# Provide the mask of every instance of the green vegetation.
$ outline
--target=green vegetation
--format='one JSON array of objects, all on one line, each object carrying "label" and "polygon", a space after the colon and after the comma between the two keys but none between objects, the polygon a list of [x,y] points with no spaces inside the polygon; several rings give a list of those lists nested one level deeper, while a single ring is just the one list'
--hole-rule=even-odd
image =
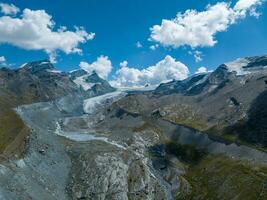
[{"label": "green vegetation", "polygon": [[176,123],[176,124],[185,126],[193,128],[200,131],[205,131],[208,127],[207,123],[198,113],[188,106],[182,105],[172,105],[174,106],[167,107],[163,109],[164,112],[163,119]]},{"label": "green vegetation", "polygon": [[[193,112],[189,107],[181,106],[181,109],[175,106],[167,109],[167,111],[163,118],[164,119],[180,125],[196,129],[196,130],[215,136],[219,137],[230,143],[237,143],[248,146],[266,152],[266,147],[259,143],[264,143],[265,139],[264,135],[266,132],[264,127],[266,123],[262,122],[262,119],[260,125],[258,125],[259,132],[262,133],[261,137],[255,131],[256,127],[254,126],[249,127],[248,123],[242,120],[238,121],[235,125],[229,126],[226,122],[222,121],[218,121],[218,123],[212,127],[209,127],[207,121],[198,114]],[[251,123],[254,124],[259,123],[260,120],[253,120],[257,122]],[[260,140],[258,138],[262,139],[257,143],[253,140]]]},{"label": "green vegetation", "polygon": [[190,119],[191,118],[184,119],[177,117],[166,117],[165,119],[169,120],[179,125],[181,125],[193,128],[197,130],[202,131],[206,130],[208,126],[207,127],[207,123],[204,120],[200,119],[193,118],[192,120],[192,118]]},{"label": "green vegetation", "polygon": [[[15,141],[15,140],[18,136],[25,135],[23,136],[28,135],[24,132],[28,132],[27,128],[23,122],[13,109],[14,108],[18,105],[19,99],[15,97],[16,96],[9,92],[4,89],[1,89],[0,94],[0,154],[2,154],[11,143]],[[19,152],[16,152],[15,148],[20,148],[22,143],[24,143],[24,137],[19,137],[20,142],[17,140],[14,145],[14,143],[12,145],[12,150],[9,151],[15,152],[19,154]],[[10,155],[6,155],[4,156],[8,156]]]},{"label": "green vegetation", "polygon": [[255,164],[251,164],[247,162],[235,160],[221,155],[211,155],[202,149],[197,149],[191,145],[182,145],[173,141],[169,141],[166,145],[167,153],[174,155],[188,166],[186,174],[180,177],[181,183],[181,192],[178,194],[177,199],[182,200],[192,199],[193,200],[227,200],[231,199],[242,200],[252,200],[256,199],[263,200],[267,199],[267,166],[258,166]]},{"label": "green vegetation", "polygon": [[185,175],[185,179],[188,180],[191,187],[191,192],[184,197],[180,197],[177,199],[181,199],[216,200],[227,200],[231,199],[244,200],[252,200],[257,199],[261,200],[267,199],[267,168],[260,166],[256,167],[249,164],[234,160],[221,156],[208,156],[203,159],[196,165],[190,167],[188,171]]},{"label": "green vegetation", "polygon": [[232,134],[223,134],[222,137],[223,138],[227,140],[227,141],[234,142],[238,142],[239,140],[238,135]]},{"label": "green vegetation", "polygon": [[0,154],[3,153],[3,152],[10,143],[14,141],[14,140],[21,132],[25,130],[26,127],[23,122],[16,113],[16,112],[11,109],[9,109],[1,113],[0,120]]},{"label": "green vegetation", "polygon": [[8,144],[12,142],[17,135],[23,130],[25,126],[23,122],[15,112],[16,111],[14,111],[10,109],[2,113],[0,119],[0,154],[6,148]]},{"label": "green vegetation", "polygon": [[247,127],[246,126],[246,121],[242,120],[241,120],[232,126],[227,126],[226,124],[222,123],[217,123],[219,124],[215,126],[204,132],[208,133],[206,134],[214,135],[218,136],[229,142],[237,143],[240,144],[248,146],[252,148],[254,148],[261,151],[267,152],[267,151],[266,147],[264,147],[256,143],[257,144],[254,143],[250,140],[248,140],[242,136],[246,133],[252,133],[252,131],[249,131]]},{"label": "green vegetation", "polygon": [[205,131],[206,133],[211,134],[217,135],[221,135],[224,129],[228,126],[226,122],[222,121],[218,121],[215,125]]}]

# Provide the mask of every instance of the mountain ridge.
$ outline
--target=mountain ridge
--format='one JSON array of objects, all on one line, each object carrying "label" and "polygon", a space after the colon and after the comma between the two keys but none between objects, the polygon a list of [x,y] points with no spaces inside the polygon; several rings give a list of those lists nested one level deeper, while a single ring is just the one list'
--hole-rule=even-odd
[{"label": "mountain ridge", "polygon": [[[54,66],[50,61],[45,59],[46,60],[35,61],[26,63],[20,67],[15,69],[5,68],[7,67],[0,68],[0,119],[0,123],[7,124],[1,128],[0,138],[2,137],[0,144],[0,152],[4,152],[8,145],[18,137],[22,131],[24,133],[27,128],[16,114],[13,109],[20,105],[36,103],[37,102],[52,101],[71,94],[75,94],[90,97],[112,91],[114,90],[108,83],[99,77],[97,80],[101,85],[95,85],[88,91],[83,91],[72,81],[69,73],[56,70]],[[18,144],[20,147],[20,143],[24,143],[24,138],[21,138]],[[18,125],[13,128],[13,121],[15,121]],[[92,84],[95,79],[92,79]]]},{"label": "mountain ridge", "polygon": [[[20,156],[6,157],[0,164],[0,197],[7,199],[76,199],[153,199],[157,200],[188,199],[239,199],[265,199],[267,195],[264,191],[267,171],[266,136],[266,94],[267,70],[255,64],[249,63],[256,69],[241,75],[228,70],[227,64],[220,65],[215,71],[205,74],[198,74],[181,81],[174,80],[168,83],[164,83],[154,90],[119,90],[105,93],[105,88],[98,93],[93,88],[107,83],[96,74],[88,74],[82,71],[67,73],[60,73],[53,68],[49,64],[39,60],[39,64],[29,64],[24,68],[16,70],[0,69],[0,79],[2,83],[0,93],[0,123],[1,137],[10,139],[5,142],[17,149],[12,155],[17,155],[19,151],[23,151]],[[82,81],[94,84],[86,90],[72,80],[82,77]],[[6,119],[5,114],[12,111],[13,115]],[[1,124],[5,124],[6,132],[2,132]],[[24,143],[16,148],[13,141],[18,144]],[[21,134],[11,135],[19,130]],[[46,95],[37,95],[43,91]],[[19,127],[13,126],[14,121]],[[1,113],[5,109],[5,113]]]}]

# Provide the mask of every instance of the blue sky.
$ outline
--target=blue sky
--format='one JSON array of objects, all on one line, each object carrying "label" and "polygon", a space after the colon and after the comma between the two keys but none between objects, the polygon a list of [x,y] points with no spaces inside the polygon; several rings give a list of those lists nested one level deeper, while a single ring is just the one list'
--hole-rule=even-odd
[{"label": "blue sky", "polygon": [[[129,66],[133,66],[138,69],[142,69],[154,65],[168,55],[185,64],[193,74],[199,66],[204,66],[212,70],[222,63],[240,57],[267,54],[267,8],[264,2],[257,7],[257,12],[262,14],[258,17],[248,15],[244,18],[238,19],[236,23],[229,25],[225,31],[217,32],[214,36],[217,42],[214,46],[197,46],[194,50],[188,45],[182,45],[176,48],[162,44],[158,41],[148,41],[151,33],[150,28],[156,25],[160,25],[163,19],[172,20],[178,12],[184,12],[189,9],[195,9],[199,12],[204,11],[209,3],[211,6],[224,1],[204,0],[199,1],[193,0],[108,0],[46,0],[25,0],[21,1],[9,0],[1,3],[13,4],[21,10],[27,8],[31,10],[45,10],[46,13],[52,16],[52,20],[56,23],[55,30],[60,26],[66,26],[68,30],[74,31],[73,26],[83,26],[86,31],[95,33],[95,38],[78,46],[84,53],[81,55],[74,53],[67,54],[61,51],[57,51],[57,63],[54,65],[61,70],[71,70],[79,67],[81,61],[92,63],[101,55],[107,56],[112,63],[113,68],[109,76],[110,79],[119,68],[119,63],[127,59]],[[26,49],[2,42],[0,46],[0,54],[6,58],[6,63],[18,66],[29,61],[42,59],[47,57],[47,53],[42,50],[36,50]],[[196,62],[193,55],[190,55],[189,51],[197,51],[202,51],[203,56],[201,62]],[[159,47],[155,50],[151,50],[149,46],[159,44]],[[142,45],[142,48],[137,48],[135,44],[139,41]],[[20,17],[21,13],[11,17]],[[232,1],[232,6],[238,1]]]}]

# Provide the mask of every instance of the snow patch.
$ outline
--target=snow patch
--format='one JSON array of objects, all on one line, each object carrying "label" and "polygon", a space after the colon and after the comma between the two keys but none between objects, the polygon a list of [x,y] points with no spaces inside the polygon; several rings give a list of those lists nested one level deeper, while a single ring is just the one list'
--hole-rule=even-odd
[{"label": "snow patch", "polygon": [[49,63],[51,62],[41,62],[40,65],[50,64]]},{"label": "snow patch", "polygon": [[16,166],[20,168],[24,168],[26,165],[23,159],[21,159],[16,161],[15,162]]},{"label": "snow patch", "polygon": [[203,83],[207,80],[209,76],[208,77],[209,73],[205,73],[207,74],[201,79],[195,83],[190,87],[186,90],[189,91],[194,87]]},{"label": "snow patch", "polygon": [[[158,84],[156,85],[141,86],[137,87],[139,86],[131,87],[119,87],[119,90],[124,91],[149,91],[154,90],[159,86]],[[113,82],[111,81],[111,84],[114,88],[114,84],[112,84]]]},{"label": "snow patch", "polygon": [[80,77],[79,77],[74,80],[74,83],[77,84],[77,85],[82,87],[84,91],[85,90],[86,91],[92,88],[95,84],[100,84],[98,83],[88,83],[83,79],[89,75],[85,75]]},{"label": "snow patch", "polygon": [[245,58],[239,58],[236,60],[231,62],[225,63],[226,67],[227,65],[228,71],[233,72],[233,71],[237,73],[237,75],[242,75],[249,74],[250,72],[245,70],[243,67],[246,67],[249,63],[250,61]]},{"label": "snow patch", "polygon": [[22,68],[25,67],[28,63],[25,63],[23,64],[18,68]]},{"label": "snow patch", "polygon": [[69,73],[72,73],[80,70],[81,69],[77,69],[69,71]]},{"label": "snow patch", "polygon": [[47,69],[46,71],[48,72],[55,73],[62,73],[62,71],[58,70],[51,70]]}]

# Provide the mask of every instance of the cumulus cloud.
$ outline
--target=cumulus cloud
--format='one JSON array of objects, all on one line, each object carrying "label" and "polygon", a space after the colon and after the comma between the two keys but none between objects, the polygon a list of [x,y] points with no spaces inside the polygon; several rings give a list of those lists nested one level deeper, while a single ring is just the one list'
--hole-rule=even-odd
[{"label": "cumulus cloud", "polygon": [[143,46],[140,41],[137,41],[136,46],[138,48],[142,48]]},{"label": "cumulus cloud", "polygon": [[196,50],[194,51],[190,51],[188,52],[189,54],[194,56],[195,60],[196,63],[197,61],[197,63],[202,61],[203,59],[203,53],[200,51]]},{"label": "cumulus cloud", "polygon": [[6,43],[28,50],[43,50],[49,54],[52,54],[57,51],[62,51],[67,54],[74,53],[80,53],[83,51],[78,47],[80,43],[84,43],[94,38],[95,34],[86,32],[83,27],[75,27],[75,31],[70,31],[65,27],[61,26],[61,27],[55,30],[55,23],[50,15],[44,10],[36,10],[24,9],[22,14],[20,17],[16,17],[4,16],[0,17],[0,43]]},{"label": "cumulus cloud", "polygon": [[244,11],[249,10],[255,8],[255,6],[261,5],[262,4],[264,0],[239,0],[234,7],[235,10],[240,10]]},{"label": "cumulus cloud", "polygon": [[90,64],[86,62],[80,62],[79,66],[83,69],[89,73],[92,73],[94,71],[100,76],[103,78],[107,78],[110,73],[112,69],[112,64],[108,57],[106,56],[102,56],[98,57],[96,61]]},{"label": "cumulus cloud", "polygon": [[0,56],[0,65],[2,66],[6,66],[4,67],[9,66],[11,65],[6,63],[8,62],[5,61],[7,61],[5,57],[4,56]]},{"label": "cumulus cloud", "polygon": [[195,73],[196,74],[207,73],[208,71],[209,70],[205,67],[199,67]]},{"label": "cumulus cloud", "polygon": [[196,62],[201,62],[203,60],[203,56],[202,52],[201,52],[197,50],[197,51],[194,52],[195,63]]},{"label": "cumulus cloud", "polygon": [[144,86],[147,84],[152,85],[156,85],[162,82],[165,82],[173,79],[180,80],[187,78],[189,73],[187,66],[171,57],[171,56],[167,55],[165,58],[154,65],[141,70],[138,69],[133,67],[128,67],[127,65],[127,61],[122,62],[120,66],[122,67],[116,72],[115,80],[111,81],[112,85],[116,86],[117,87],[135,87]]},{"label": "cumulus cloud", "polygon": [[248,12],[250,15],[258,18],[260,15],[260,13],[256,11],[257,6],[259,6],[266,0],[239,0],[234,7],[234,9],[236,12],[236,16],[243,18],[245,17]]},{"label": "cumulus cloud", "polygon": [[0,56],[0,63],[2,63],[6,61],[6,58],[4,56]]},{"label": "cumulus cloud", "polygon": [[160,46],[157,44],[154,45],[151,45],[149,48],[154,51]]},{"label": "cumulus cloud", "polygon": [[128,63],[127,61],[124,61],[120,63],[120,67],[127,67]]},{"label": "cumulus cloud", "polygon": [[183,13],[179,12],[175,18],[170,20],[166,19],[163,19],[161,25],[155,25],[150,29],[151,31],[150,40],[157,42],[165,46],[170,46],[176,48],[187,45],[193,48],[200,47],[209,47],[214,46],[217,42],[215,36],[218,32],[222,32],[227,30],[229,26],[235,23],[240,19],[243,19],[248,14],[255,16],[259,14],[256,11],[257,6],[261,5],[264,0],[239,0],[233,7],[228,3],[224,2],[220,2],[213,5],[208,5],[204,11],[199,12],[196,10],[187,10]]},{"label": "cumulus cloud", "polygon": [[12,4],[0,3],[0,9],[3,14],[8,15],[16,15],[19,11],[20,13],[20,9],[19,8]]}]

